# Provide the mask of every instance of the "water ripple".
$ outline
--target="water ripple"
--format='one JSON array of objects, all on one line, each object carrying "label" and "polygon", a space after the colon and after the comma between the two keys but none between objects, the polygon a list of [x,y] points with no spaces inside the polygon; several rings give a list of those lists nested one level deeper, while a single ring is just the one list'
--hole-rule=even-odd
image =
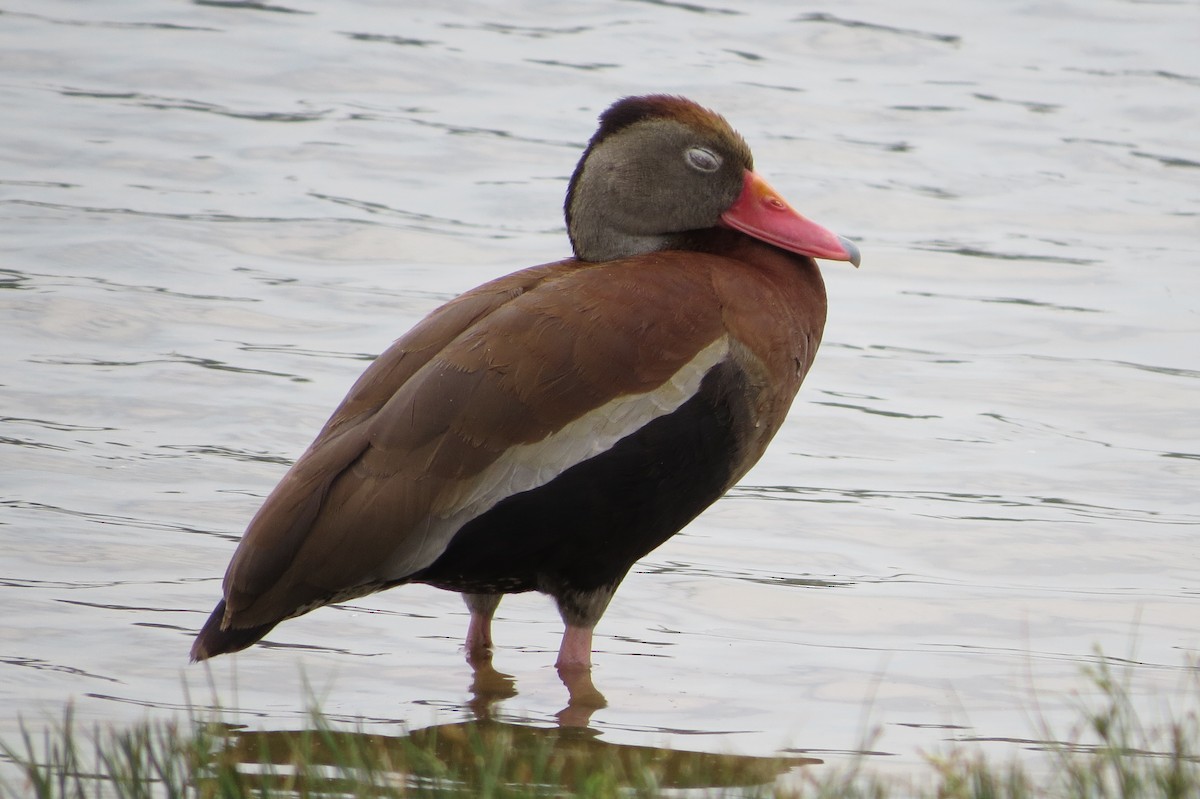
[{"label": "water ripple", "polygon": [[733,15],[740,15],[744,12],[737,11],[733,9],[699,5],[694,3],[680,2],[676,0],[626,0],[630,2],[637,2],[700,14]]},{"label": "water ripple", "polygon": [[570,26],[564,27],[542,26],[522,26],[491,22],[484,22],[475,24],[455,23],[444,23],[443,28],[450,29],[475,30],[498,33],[506,35],[515,35],[530,38],[545,38],[555,36],[581,34],[593,29],[589,26]]},{"label": "water ripple", "polygon": [[1096,259],[1073,258],[1063,256],[1037,255],[1000,252],[979,247],[973,247],[946,240],[935,240],[927,242],[917,242],[912,245],[915,249],[949,253],[963,256],[1003,260],[1082,265],[1089,265],[1099,263]]},{"label": "water ripple", "polygon": [[1200,77],[1192,75],[1187,75],[1164,70],[1142,69],[1108,70],[1095,68],[1064,67],[1064,71],[1081,73],[1096,76],[1109,78],[1116,77],[1147,77],[1180,82],[1200,87]]},{"label": "water ripple", "polygon": [[272,455],[262,451],[254,451],[222,446],[203,444],[170,444],[159,445],[159,449],[171,452],[178,452],[190,456],[227,458],[236,461],[275,464],[285,466],[292,466],[293,459],[276,455]]},{"label": "water ripple", "polygon": [[962,38],[956,35],[935,33],[913,29],[902,28],[840,17],[826,12],[813,12],[794,18],[795,22],[813,22],[831,24],[849,28],[863,29],[928,40],[943,43],[957,45],[961,43]]},{"label": "water ripple", "polygon": [[1177,167],[1200,168],[1200,161],[1190,159],[1177,156],[1159,154],[1142,151],[1132,151],[1132,156],[1155,160],[1166,166]]},{"label": "water ripple", "polygon": [[1020,106],[1036,113],[1048,113],[1059,110],[1062,106],[1057,104],[1033,101],[1026,101],[1006,99],[998,97],[993,95],[981,93],[975,93],[971,95],[978,99],[990,102],[996,102]]},{"label": "water ripple", "polygon": [[1020,515],[934,514],[922,511],[915,514],[932,518],[989,521],[1024,522],[1047,521],[1064,522],[1060,515],[1092,519],[1131,521],[1162,525],[1194,525],[1200,522],[1200,514],[1167,512],[1092,503],[1051,496],[988,494],[919,490],[894,490],[783,485],[767,486],[739,485],[730,490],[729,496],[764,500],[834,504],[866,504],[882,508],[880,500],[895,500],[901,502],[934,502],[952,505],[959,504],[1034,511],[1054,511],[1056,515],[1048,517],[1043,514]]},{"label": "water ripple", "polygon": [[[105,277],[92,275],[70,275],[39,272],[19,273],[13,272],[14,275],[20,275],[19,282],[30,281],[33,285],[27,287],[48,288],[81,285],[96,287],[103,291],[123,295],[144,293],[190,300],[212,301],[223,303],[258,303],[258,299],[233,295],[186,292],[162,286],[124,282]],[[0,287],[3,287],[3,278],[0,278]]]},{"label": "water ripple", "polygon": [[881,410],[858,404],[815,400],[811,404],[855,410],[869,414],[893,418],[916,419],[939,419],[943,416],[932,414],[910,414],[899,412]]},{"label": "water ripple", "polygon": [[43,449],[52,451],[69,452],[73,448],[48,443],[35,441],[27,438],[0,436],[0,446],[18,446],[33,449]]},{"label": "water ripple", "polygon": [[435,40],[418,39],[402,36],[368,33],[342,31],[342,35],[354,40],[367,42],[392,44],[402,46],[415,46],[422,47],[440,44],[442,43]]},{"label": "water ripple", "polygon": [[[146,519],[125,515],[79,510],[37,501],[14,499],[0,499],[0,508],[40,512],[63,515],[98,524],[161,531],[168,531],[219,537],[235,541],[240,540],[240,535],[233,535],[176,523]],[[181,580],[111,580],[69,583],[50,581],[26,580],[14,578],[5,578],[0,585],[34,587],[88,588],[129,584],[176,584]]]},{"label": "water ripple", "polygon": [[1062,311],[1089,313],[1105,313],[1101,309],[1076,306],[1072,306],[1026,298],[1012,297],[979,297],[922,291],[906,290],[901,293],[906,295],[933,298],[960,300],[987,303],[1010,304],[1052,309]]},{"label": "water ripple", "polygon": [[52,24],[79,27],[87,27],[134,30],[144,29],[149,30],[184,31],[212,32],[219,33],[221,29],[196,25],[182,25],[173,23],[151,22],[119,22],[96,20],[64,19],[26,12],[18,12],[7,10],[0,10],[0,16],[7,16],[35,20]]},{"label": "water ripple", "polygon": [[526,59],[526,62],[548,66],[561,67],[586,71],[593,71],[618,68],[622,65],[611,62],[600,62],[572,63],[554,59]]},{"label": "water ripple", "polygon": [[191,0],[195,5],[221,8],[226,9],[261,11],[278,13],[312,15],[316,12],[304,11],[284,6],[270,4],[253,0]]},{"label": "water ripple", "polygon": [[[371,362],[377,357],[379,353],[351,352],[305,348],[290,344],[276,344],[266,345],[241,342],[235,342],[240,350],[246,352],[285,354],[289,356],[315,358],[323,360],[332,359]],[[440,295],[431,296],[430,301],[444,301],[449,298]],[[406,296],[426,296],[424,292],[406,292]],[[384,296],[391,296],[391,292],[384,292]]]},{"label": "water ripple", "polygon": [[[395,208],[382,203],[309,191],[308,196],[332,203],[357,209],[373,215],[390,216],[421,224],[412,226],[416,229],[449,232],[445,229],[469,229],[475,231],[487,231],[487,238],[502,239],[510,238],[512,234],[498,232],[498,226],[493,223],[481,224],[448,217],[441,217],[424,213]],[[512,229],[516,232],[526,232]]]},{"label": "water ripple", "polygon": [[98,432],[113,431],[119,429],[114,427],[93,425],[80,425],[28,417],[0,417],[0,424],[9,423],[20,423],[62,432]]},{"label": "water ripple", "polygon": [[321,223],[334,222],[365,225],[380,224],[369,219],[354,217],[298,216],[287,217],[277,216],[251,216],[228,213],[200,212],[166,212],[120,207],[81,205],[21,199],[0,199],[0,205],[15,205],[59,211],[94,214],[166,219],[195,222],[272,224],[307,223]]},{"label": "water ripple", "polygon": [[235,366],[224,361],[208,357],[194,356],[178,353],[172,353],[167,357],[142,359],[138,360],[123,360],[92,358],[30,358],[27,362],[60,366],[85,366],[110,368],[115,367],[133,367],[168,363],[185,364],[223,372],[284,378],[293,382],[303,383],[310,382],[310,378],[291,373],[256,368]]},{"label": "water ripple", "polygon": [[136,92],[119,92],[62,87],[57,91],[63,96],[95,99],[132,101],[130,105],[162,110],[181,110],[208,113],[238,119],[271,122],[309,122],[323,119],[333,112],[329,109],[300,112],[266,112],[238,111],[217,104],[184,98],[164,97]]},{"label": "water ripple", "polygon": [[62,665],[36,658],[16,656],[0,657],[0,664],[19,667],[29,668],[40,671],[47,671],[102,680],[119,684],[121,680],[81,669],[77,667]]}]

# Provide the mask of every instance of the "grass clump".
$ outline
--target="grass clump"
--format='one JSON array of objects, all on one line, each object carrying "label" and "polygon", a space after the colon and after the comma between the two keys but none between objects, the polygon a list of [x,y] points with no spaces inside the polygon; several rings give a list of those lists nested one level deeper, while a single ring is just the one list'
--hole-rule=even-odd
[{"label": "grass clump", "polygon": [[601,741],[594,731],[576,728],[542,729],[490,720],[442,725],[395,737],[336,726],[316,710],[307,729],[298,731],[249,730],[215,719],[144,723],[125,729],[98,728],[82,737],[68,709],[61,722],[36,735],[24,724],[18,743],[0,741],[0,755],[10,762],[0,775],[0,797],[48,799],[151,799],[269,799],[273,797],[480,797],[500,799],[531,797],[655,797],[667,795],[810,797],[814,799],[882,799],[916,797],[943,799],[1186,799],[1200,798],[1200,731],[1195,710],[1179,710],[1164,724],[1148,727],[1134,710],[1128,686],[1103,661],[1087,675],[1098,696],[1093,707],[1081,707],[1079,726],[1069,740],[1030,742],[1046,750],[1050,767],[1033,776],[1019,763],[996,764],[960,743],[930,758],[927,778],[900,786],[872,773],[863,761],[841,771],[819,767],[800,770],[801,778],[780,782],[779,776],[816,761],[793,757],[761,758],[718,755],[612,744]]},{"label": "grass clump", "polygon": [[0,780],[0,798],[79,799],[108,795],[120,799],[241,799],[245,797],[483,797],[490,798],[564,796],[586,799],[618,796],[657,797],[665,790],[769,785],[800,758],[749,758],[606,744],[588,729],[537,729],[490,720],[443,725],[398,737],[337,728],[315,710],[309,728],[297,731],[248,730],[218,721],[194,722],[183,726],[170,722],[146,722],[127,730],[99,729],[83,739],[68,709],[63,721],[36,738],[25,726],[19,745],[0,742],[0,754],[18,767],[19,779]]}]

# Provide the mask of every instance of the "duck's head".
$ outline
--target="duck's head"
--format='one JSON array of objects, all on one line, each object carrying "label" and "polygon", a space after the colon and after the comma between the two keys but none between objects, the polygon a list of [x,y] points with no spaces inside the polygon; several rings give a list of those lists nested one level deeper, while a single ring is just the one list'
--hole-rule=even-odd
[{"label": "duck's head", "polygon": [[784,249],[814,257],[860,263],[856,246],[796,213],[753,169],[753,156],[745,142],[721,116],[682,97],[651,95],[620,99],[601,115],[599,128],[590,141],[570,181],[565,207],[568,231],[576,257],[588,261],[604,261],[668,249],[689,249],[697,239],[696,232],[721,227],[731,228]]}]

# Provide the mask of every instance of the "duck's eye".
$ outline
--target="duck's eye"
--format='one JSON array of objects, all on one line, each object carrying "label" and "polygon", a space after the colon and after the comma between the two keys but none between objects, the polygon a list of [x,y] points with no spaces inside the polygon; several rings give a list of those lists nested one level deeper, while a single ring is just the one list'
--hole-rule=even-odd
[{"label": "duck's eye", "polygon": [[720,168],[722,161],[721,157],[709,149],[698,146],[689,147],[685,152],[685,157],[689,165],[696,169],[705,172],[715,172]]}]

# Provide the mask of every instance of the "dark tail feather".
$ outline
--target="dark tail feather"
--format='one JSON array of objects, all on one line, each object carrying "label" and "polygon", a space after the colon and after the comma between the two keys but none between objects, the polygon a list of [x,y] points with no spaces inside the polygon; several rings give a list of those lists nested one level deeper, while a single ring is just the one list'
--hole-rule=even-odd
[{"label": "dark tail feather", "polygon": [[194,641],[190,654],[191,662],[197,662],[219,655],[243,650],[261,640],[277,623],[271,623],[252,627],[221,629],[226,609],[225,600],[220,600]]}]

